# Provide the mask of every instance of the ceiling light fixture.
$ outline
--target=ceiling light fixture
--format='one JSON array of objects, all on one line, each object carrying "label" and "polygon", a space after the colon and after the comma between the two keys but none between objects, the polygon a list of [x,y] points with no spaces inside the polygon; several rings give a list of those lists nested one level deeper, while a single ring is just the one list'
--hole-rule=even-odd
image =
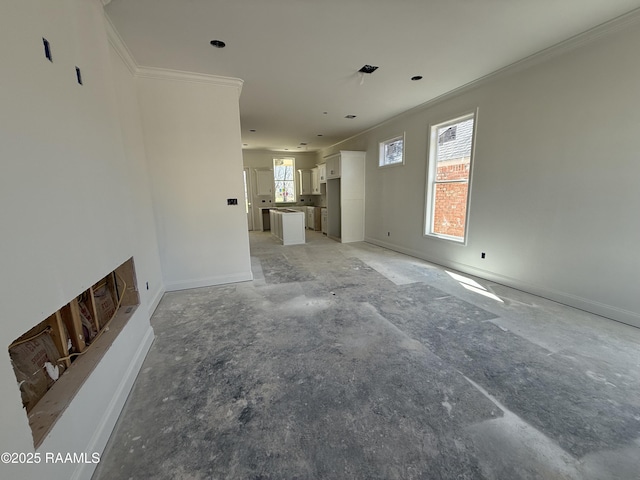
[{"label": "ceiling light fixture", "polygon": [[419,75],[417,76],[415,76],[411,77],[412,82],[413,81],[417,81],[422,79],[423,77]]},{"label": "ceiling light fixture", "polygon": [[212,40],[211,39],[210,44],[216,48],[224,48],[226,45],[226,43],[220,40]]}]

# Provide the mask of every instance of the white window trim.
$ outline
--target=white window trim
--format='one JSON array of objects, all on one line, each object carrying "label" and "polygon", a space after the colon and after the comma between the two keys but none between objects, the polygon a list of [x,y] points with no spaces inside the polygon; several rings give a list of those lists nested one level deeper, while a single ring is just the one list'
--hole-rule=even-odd
[{"label": "white window trim", "polygon": [[[390,138],[383,141],[379,142],[378,157],[378,168],[384,168],[401,166],[405,165],[405,158],[406,144],[405,131],[403,133]],[[402,161],[389,164],[381,164],[381,161],[384,157],[384,148],[386,144],[402,139],[403,144],[402,153]]]},{"label": "white window trim", "polygon": [[[467,245],[468,236],[470,221],[470,212],[472,177],[475,161],[475,149],[478,119],[478,107],[465,114],[437,123],[429,124],[429,130],[428,159],[425,195],[425,208],[423,237],[427,237],[441,239],[459,245]],[[443,234],[433,233],[433,226],[434,216],[433,211],[434,179],[436,172],[435,163],[431,162],[434,157],[438,142],[437,130],[443,126],[456,124],[469,118],[474,118],[471,144],[469,177],[467,181],[468,189],[466,206],[465,233],[463,238]]]},{"label": "white window trim", "polygon": [[[293,203],[297,203],[299,199],[299,194],[296,179],[296,157],[273,157],[272,161],[273,183],[273,195],[274,203],[280,205],[289,205]],[[293,183],[294,201],[286,202],[279,202],[275,200],[277,195],[276,190],[275,167],[276,169],[275,162],[277,160],[293,160]]]}]

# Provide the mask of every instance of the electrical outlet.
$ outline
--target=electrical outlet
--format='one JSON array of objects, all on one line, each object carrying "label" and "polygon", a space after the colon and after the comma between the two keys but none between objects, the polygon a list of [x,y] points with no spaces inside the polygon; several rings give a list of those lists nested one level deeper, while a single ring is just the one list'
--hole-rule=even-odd
[{"label": "electrical outlet", "polygon": [[486,255],[485,252],[482,252],[481,254],[481,258],[484,259],[485,259]]},{"label": "electrical outlet", "polygon": [[238,205],[238,199],[236,198],[231,198],[227,199],[227,205]]},{"label": "electrical outlet", "polygon": [[390,232],[387,232],[387,236],[390,236]]},{"label": "electrical outlet", "polygon": [[150,283],[146,282],[146,289],[149,290],[149,284]]}]

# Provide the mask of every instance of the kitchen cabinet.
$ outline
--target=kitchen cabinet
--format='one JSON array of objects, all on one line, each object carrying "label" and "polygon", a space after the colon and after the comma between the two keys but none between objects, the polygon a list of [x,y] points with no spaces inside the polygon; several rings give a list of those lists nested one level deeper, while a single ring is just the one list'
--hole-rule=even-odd
[{"label": "kitchen cabinet", "polygon": [[288,206],[283,208],[290,210],[303,213],[304,217],[303,222],[303,228],[306,228],[307,221],[306,217],[307,213],[307,208],[309,207],[303,206]]},{"label": "kitchen cabinet", "polygon": [[290,209],[271,209],[270,212],[271,233],[281,241],[283,245],[305,244],[305,215],[303,212]]},{"label": "kitchen cabinet", "polygon": [[[332,238],[343,243],[363,241],[364,237],[365,189],[365,152],[357,151],[342,151],[327,158],[327,177],[326,190],[327,212],[327,235]],[[337,173],[338,177],[331,177]]]},{"label": "kitchen cabinet", "polygon": [[316,231],[320,230],[320,207],[310,206],[306,206],[306,223],[307,229]]},{"label": "kitchen cabinet", "polygon": [[319,183],[322,184],[326,184],[326,163],[324,163],[318,165],[319,179]]},{"label": "kitchen cabinet", "polygon": [[319,169],[320,168],[316,167],[315,168],[311,170],[312,174],[312,194],[316,195],[320,195],[321,193],[320,189],[319,174]]},{"label": "kitchen cabinet", "polygon": [[255,169],[256,179],[256,187],[257,185],[256,194],[258,196],[272,196],[274,185],[274,181],[273,172],[270,170],[261,170]]},{"label": "kitchen cabinet", "polygon": [[326,158],[325,168],[326,170],[326,179],[340,178],[341,174],[341,167],[342,157],[340,153],[327,157]]},{"label": "kitchen cabinet", "polygon": [[313,194],[312,174],[312,170],[304,170],[300,169],[302,170],[298,170],[298,178],[299,182],[298,189],[298,195],[309,195]]}]

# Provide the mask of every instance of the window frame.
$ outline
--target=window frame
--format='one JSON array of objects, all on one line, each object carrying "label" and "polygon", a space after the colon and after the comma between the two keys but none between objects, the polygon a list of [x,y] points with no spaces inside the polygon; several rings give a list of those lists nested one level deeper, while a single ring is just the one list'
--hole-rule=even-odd
[{"label": "window frame", "polygon": [[[295,157],[273,157],[273,195],[274,203],[279,204],[287,205],[288,204],[297,203],[298,193],[296,184],[296,180]],[[292,168],[293,176],[292,180],[278,180],[276,177],[276,160],[292,160]],[[291,182],[293,186],[293,199],[289,201],[278,201],[277,184],[278,181]]]},{"label": "window frame", "polygon": [[[470,213],[472,182],[472,176],[474,168],[478,118],[478,109],[476,108],[467,113],[451,117],[447,120],[429,125],[426,187],[425,192],[425,208],[423,236],[440,239],[456,244],[463,245],[467,244],[470,220]],[[473,119],[468,180],[436,181],[437,167],[436,157],[438,144],[438,130],[444,127],[456,125],[469,119]],[[464,237],[459,237],[434,232],[435,186],[439,184],[451,184],[453,183],[467,183],[467,190],[466,207],[464,229]]]},{"label": "window frame", "polygon": [[[386,140],[379,142],[378,157],[378,167],[383,168],[399,166],[405,165],[405,156],[406,136],[404,131],[402,134],[396,135]],[[402,154],[401,161],[397,162],[389,163],[382,163],[382,161],[385,157],[384,151],[386,146],[387,145],[399,140],[402,140]]]}]

